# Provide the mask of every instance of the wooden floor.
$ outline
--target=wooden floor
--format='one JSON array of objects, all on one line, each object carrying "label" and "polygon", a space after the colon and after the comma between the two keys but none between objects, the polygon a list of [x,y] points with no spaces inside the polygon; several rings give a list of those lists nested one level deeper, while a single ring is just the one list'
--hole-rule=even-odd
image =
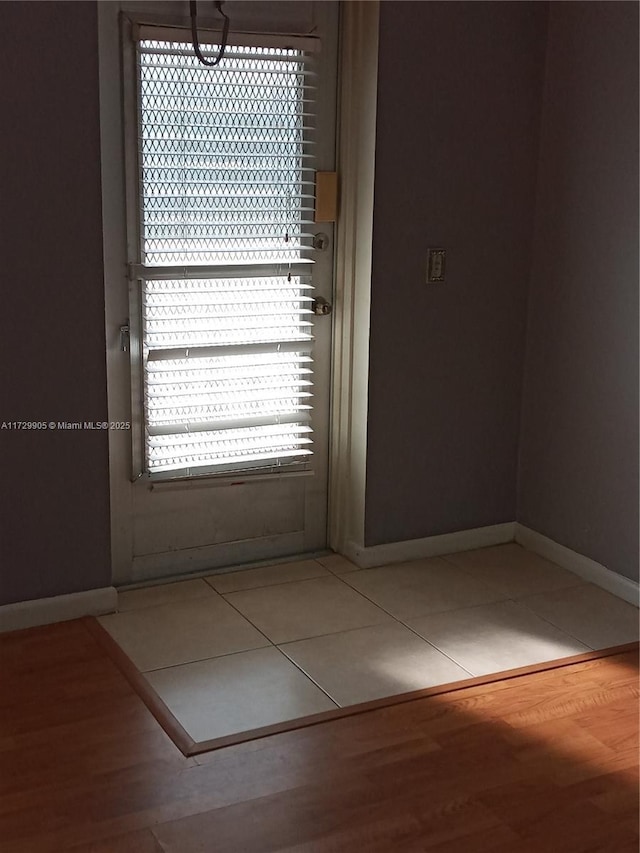
[{"label": "wooden floor", "polygon": [[0,638],[0,849],[4,853],[40,853],[71,850],[86,853],[266,853],[271,850],[292,853],[382,853],[432,851],[443,853],[569,853],[601,851],[637,853],[638,845],[638,712],[637,651],[418,700],[185,759],[81,621],[8,634]]}]

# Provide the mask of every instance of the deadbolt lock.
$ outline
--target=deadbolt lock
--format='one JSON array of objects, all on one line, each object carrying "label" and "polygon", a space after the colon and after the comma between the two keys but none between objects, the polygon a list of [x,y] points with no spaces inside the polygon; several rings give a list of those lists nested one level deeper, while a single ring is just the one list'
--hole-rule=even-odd
[{"label": "deadbolt lock", "polygon": [[329,244],[329,238],[327,234],[323,232],[319,232],[313,236],[313,248],[320,251],[324,251],[328,248]]}]

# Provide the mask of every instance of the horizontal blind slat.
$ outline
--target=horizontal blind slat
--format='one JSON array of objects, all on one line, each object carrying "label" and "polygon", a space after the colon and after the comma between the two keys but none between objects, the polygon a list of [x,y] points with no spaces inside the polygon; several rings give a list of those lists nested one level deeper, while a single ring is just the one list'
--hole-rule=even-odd
[{"label": "horizontal blind slat", "polygon": [[219,419],[215,421],[195,421],[191,422],[177,421],[167,424],[149,425],[148,430],[150,436],[180,435],[193,433],[210,432],[214,433],[223,430],[263,426],[279,425],[288,423],[297,424],[308,424],[310,420],[309,410],[278,415],[269,414],[249,416],[245,418],[237,418]]}]

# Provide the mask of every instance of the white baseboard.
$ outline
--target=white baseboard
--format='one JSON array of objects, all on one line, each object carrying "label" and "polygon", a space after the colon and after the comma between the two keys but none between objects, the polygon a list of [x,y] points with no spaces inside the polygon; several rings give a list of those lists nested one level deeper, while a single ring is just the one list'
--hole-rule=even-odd
[{"label": "white baseboard", "polygon": [[26,601],[0,606],[0,632],[12,631],[94,615],[100,615],[116,611],[117,604],[117,591],[115,587],[106,587],[76,593]]},{"label": "white baseboard", "polygon": [[515,522],[499,524],[418,539],[409,540],[366,547],[348,541],[344,555],[361,568],[370,568],[405,561],[436,556],[510,542],[514,540],[515,532]]},{"label": "white baseboard", "polygon": [[622,599],[637,606],[638,604],[640,587],[638,583],[606,568],[597,562],[560,544],[521,524],[516,523],[515,541],[524,547],[576,574],[589,582],[601,587]]},{"label": "white baseboard", "polygon": [[639,601],[640,585],[636,582],[608,569],[595,561],[566,547],[519,523],[511,522],[418,539],[365,547],[353,542],[347,542],[344,555],[360,568],[371,568],[406,561],[437,556],[515,541],[524,547],[576,574],[587,581],[603,588],[620,598],[637,606]]}]

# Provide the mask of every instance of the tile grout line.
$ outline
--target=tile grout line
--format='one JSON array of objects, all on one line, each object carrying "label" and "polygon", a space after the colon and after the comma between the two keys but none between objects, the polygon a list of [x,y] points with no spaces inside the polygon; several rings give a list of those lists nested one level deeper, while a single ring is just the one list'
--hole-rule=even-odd
[{"label": "tile grout line", "polygon": [[187,571],[154,578],[147,578],[122,585],[116,588],[124,592],[130,592],[154,588],[158,586],[169,585],[196,580],[206,580],[206,578],[263,568],[267,569],[282,565],[286,565],[296,562],[302,562],[311,561],[318,562],[320,558],[331,556],[331,552],[327,548],[320,551],[315,551],[308,555],[303,554],[296,557],[286,556],[269,558],[264,561],[249,561],[248,563],[229,567],[225,566],[216,568],[211,567],[190,572]]},{"label": "tile grout line", "polygon": [[[219,592],[209,585],[215,595],[222,599],[228,604],[249,624],[266,640],[267,646],[252,647],[247,649],[242,649],[232,652],[228,652],[223,654],[213,655],[206,657],[174,664],[165,667],[161,667],[145,670],[141,669],[125,651],[119,643],[117,644],[122,650],[132,661],[142,676],[144,676],[148,673],[158,672],[205,661],[228,657],[233,655],[240,654],[251,651],[256,651],[263,648],[273,647],[281,651],[277,643],[271,640],[268,636],[231,602],[226,599],[225,594]],[[206,598],[195,597],[187,599],[181,599],[177,601],[170,601],[155,605],[144,606],[126,611],[121,612],[126,613],[142,610],[149,610],[155,607],[160,607],[169,605],[182,603],[186,601],[201,600],[206,601]],[[309,639],[314,639],[318,637],[330,636],[335,634],[346,633],[344,630],[337,632],[330,632],[326,634],[316,635],[308,637],[304,637],[293,640],[285,641],[285,643],[292,642],[297,642]],[[263,589],[278,586],[283,586],[289,583],[301,582],[293,580],[275,584],[269,584],[263,587],[255,587],[248,590],[237,590],[236,592],[252,591],[254,589]],[[374,623],[371,625],[361,626],[357,628],[347,629],[347,631],[358,630],[362,628],[373,627],[383,623]],[[327,575],[320,575],[314,578],[307,578],[303,580],[316,580]],[[331,570],[327,569],[330,577],[337,577]],[[314,681],[305,672],[304,674],[309,680]],[[326,692],[320,685],[316,685],[324,692]],[[328,698],[334,701],[332,697],[327,694]],[[349,587],[352,591],[358,593],[353,588]],[[271,568],[269,565],[263,568]],[[200,578],[204,580],[206,584],[206,578]],[[369,602],[377,606],[374,602]],[[228,595],[233,594],[229,591]],[[382,607],[377,609],[383,610]],[[287,655],[284,656],[289,659]]]},{"label": "tile grout line", "polygon": [[[585,646],[588,651],[598,651],[597,649],[593,649],[586,643],[578,638],[573,636],[563,629],[540,616],[530,609],[525,607],[528,612],[544,621],[560,633],[566,636],[567,639],[572,639]],[[507,601],[516,605],[516,606],[520,606],[518,600],[513,598],[509,598],[498,602],[493,602],[493,604],[505,603]],[[472,672],[465,668],[452,657],[435,645],[435,643],[430,643],[436,648],[467,671],[468,672]],[[470,608],[459,608],[462,609],[472,609],[476,607],[482,607],[488,605],[474,605]],[[409,630],[413,630],[410,626],[403,622],[402,622]],[[479,677],[483,674],[478,675],[473,673],[470,674],[475,677]],[[441,611],[441,612],[452,613],[457,611]],[[483,673],[486,675],[490,675],[495,673]],[[536,663],[545,663],[545,661],[539,661]],[[425,618],[423,617],[415,617],[418,618]],[[428,642],[432,642],[427,640],[423,637]]]},{"label": "tile grout line", "polygon": [[[548,620],[541,617],[524,604],[520,605],[518,600],[499,589],[477,578],[470,572],[462,569],[444,556],[439,557],[471,579],[502,595],[507,595],[507,597],[493,602],[486,602],[482,604],[473,605],[435,613],[429,613],[410,618],[422,618],[443,613],[452,613],[463,610],[486,606],[490,604],[496,604],[508,601],[523,607],[530,613],[546,622],[568,638],[583,644],[588,649],[597,652],[586,643]],[[406,628],[419,638],[475,678],[477,676],[457,660],[434,643],[423,636],[400,618],[395,616],[371,599],[365,594],[359,590],[355,590],[351,585],[344,581],[348,586],[386,613],[399,624]],[[573,588],[584,585],[583,581],[566,588]],[[368,571],[366,568],[358,571]]]},{"label": "tile grout line", "polygon": [[[312,577],[304,578],[292,579],[275,583],[261,585],[223,592],[216,590],[214,586],[210,583],[207,577],[201,578],[213,591],[222,596],[236,593],[237,592],[247,592],[259,589],[281,586],[291,583],[302,582],[309,580],[315,580],[324,577],[335,577],[336,575],[329,569],[317,563],[325,572]],[[260,567],[261,568],[268,569],[276,567],[275,566]],[[210,577],[214,578],[217,576],[213,575]],[[238,574],[242,574],[241,570]],[[251,569],[246,571],[253,571]]]},{"label": "tile grout line", "polygon": [[[575,636],[565,629],[557,625],[549,619],[539,614],[519,599],[514,599],[514,603],[522,607],[530,613],[553,627],[570,638],[585,645],[589,649],[593,651],[597,651],[597,649],[592,648],[588,643]],[[569,587],[572,589],[575,587]],[[544,592],[539,594],[545,594]]]},{"label": "tile grout line", "polygon": [[[375,602],[363,593],[358,590],[354,590],[352,586],[345,581],[343,581],[352,591],[356,591],[365,599],[380,609],[393,619],[398,624],[406,628],[419,639],[431,647],[468,673],[473,676],[471,672],[460,664],[453,658],[437,647],[436,645],[420,635],[414,629],[407,625],[383,607]],[[365,568],[359,571],[367,571]],[[461,610],[466,608],[457,608]],[[443,611],[446,612],[453,612],[451,611]]]},{"label": "tile grout line", "polygon": [[[294,666],[309,682],[313,684],[325,694],[329,700],[335,704],[338,709],[342,707],[334,699],[320,684],[318,684],[305,672],[274,642],[269,639],[266,634],[257,627],[249,618],[230,602],[225,598],[224,600],[243,618],[257,630],[268,642],[271,647],[276,649],[285,659],[290,661]],[[281,584],[274,584],[268,586],[281,586],[288,582]],[[307,580],[314,580],[317,578],[311,578]],[[302,638],[305,639],[314,639],[312,638]],[[259,587],[262,589],[266,587]]]},{"label": "tile grout line", "polygon": [[[505,600],[517,601],[517,597],[501,588],[498,584],[481,576],[480,573],[476,574],[472,569],[461,566],[450,559],[452,555],[450,554],[439,557],[467,577],[497,593],[509,596]],[[550,590],[542,590],[520,597],[526,597],[530,595],[544,594],[548,592],[552,592],[584,585],[586,581],[573,573],[554,563],[553,565],[565,573],[574,575],[577,581],[568,586]],[[495,564],[486,566],[486,568],[501,569],[502,567]]]},{"label": "tile grout line", "polygon": [[[227,657],[245,652],[271,647],[277,649],[287,660],[291,662],[302,675],[319,689],[339,708],[349,706],[342,706],[317,682],[296,663],[280,646],[291,643],[322,638],[378,626],[386,623],[376,623],[340,631],[300,638],[279,644],[271,640],[268,636],[231,602],[225,597],[234,593],[232,592],[225,594],[214,589],[208,584],[211,589],[231,606],[234,610],[263,636],[269,645],[250,649],[246,649],[221,655],[216,655],[208,657],[147,671],[139,670],[143,676],[148,672],[157,672],[204,661]],[[470,675],[474,676],[471,672],[436,646],[381,606],[360,591],[355,589],[340,576],[334,573],[327,567],[323,567],[329,572],[329,576],[341,581],[350,591],[355,593],[384,613],[396,624],[406,628],[421,641],[434,649]],[[261,587],[254,587],[248,590],[238,590],[234,592],[241,592],[287,585],[289,583],[296,583],[302,581],[287,581],[277,584],[271,584]],[[307,578],[303,580],[316,580],[328,575],[320,575],[315,578]],[[360,569],[348,574],[356,573],[364,570]],[[206,578],[201,579],[207,583]]]},{"label": "tile grout line", "polygon": [[[333,704],[338,708],[342,708],[325,689],[318,684],[280,649],[276,643],[275,643],[243,613],[231,602],[226,599],[222,593],[218,593],[218,590],[213,590],[218,594],[244,619],[256,629],[267,641],[269,645],[261,648],[266,648],[270,647],[276,649],[277,652],[282,655],[284,659],[290,661],[294,666],[304,677],[308,681],[322,691]],[[285,582],[282,584],[272,584],[267,586],[280,586],[290,582]],[[216,657],[226,657],[230,655],[222,655]],[[206,658],[202,660],[210,660],[215,658]],[[229,653],[232,654],[239,654],[243,652]],[[307,580],[314,580],[317,578],[310,578]],[[247,652],[252,650],[243,650]],[[260,587],[261,589],[266,587]]]},{"label": "tile grout line", "polygon": [[[566,573],[574,575],[576,581],[570,585],[552,589],[542,590],[517,597],[511,596],[506,599],[526,609],[527,611],[548,624],[575,641],[581,643],[588,649],[595,651],[599,650],[593,648],[586,642],[555,623],[548,618],[538,613],[525,603],[524,599],[538,595],[544,595],[582,587],[589,585],[594,586],[570,570],[565,568],[552,561],[546,560]],[[482,583],[501,592],[498,587],[483,579],[475,576],[473,572],[457,565],[453,560],[449,559],[451,555],[442,556],[442,559],[451,565],[464,572],[469,576]],[[536,553],[523,549],[528,553]],[[498,565],[493,568],[500,568]]]},{"label": "tile grout line", "polygon": [[[180,597],[176,599],[170,599],[166,601],[152,604],[144,604],[128,608],[125,610],[116,609],[115,613],[120,614],[128,613],[136,611],[147,610],[157,607],[194,600],[203,600],[202,594],[195,594],[184,597]],[[166,584],[156,584],[158,585],[131,590],[117,591],[118,596],[132,592],[146,591],[148,589],[155,589]],[[210,585],[206,585],[213,593],[219,595]],[[165,585],[169,586],[180,583],[182,581],[178,581]],[[192,579],[195,580],[201,580],[206,583],[204,578]],[[116,615],[114,614],[102,614],[105,615]]]},{"label": "tile grout line", "polygon": [[[319,638],[348,632],[376,626],[384,623],[378,622],[339,631],[334,631],[302,637],[292,640],[286,640],[279,642],[268,640],[271,644],[277,647],[290,643]],[[358,595],[393,619],[396,619],[390,613],[349,585],[345,584],[350,591]],[[305,583],[303,582],[322,579],[325,576],[319,576],[316,578],[311,578],[300,581],[292,581],[279,584],[275,584],[253,589],[263,589],[286,585],[289,583]],[[226,598],[222,593],[224,600],[236,609],[239,614],[253,625],[259,630],[249,618],[230,602]],[[341,581],[341,578],[331,573],[331,577]],[[240,590],[236,592],[250,592],[254,590]],[[233,593],[226,593],[229,595],[235,594]],[[264,633],[260,631],[265,637]]]},{"label": "tile grout line", "polygon": [[[289,580],[271,584],[267,584],[235,590],[219,591],[209,581],[209,577],[214,578],[225,574],[213,575],[194,578],[188,578],[183,581],[178,580],[154,584],[147,587],[138,587],[131,589],[117,590],[118,595],[154,589],[163,586],[171,586],[179,584],[202,581],[213,594],[222,597],[239,592],[246,592],[310,580],[316,580],[323,577],[334,577],[342,580],[340,575],[328,567],[324,566],[317,560],[310,557],[306,562],[317,562],[323,573],[312,577]],[[131,607],[126,610],[116,610],[116,613],[125,613],[142,610],[146,610],[156,607],[160,607],[193,600],[202,600],[202,596],[197,594],[152,604],[144,604]],[[288,564],[284,563],[246,569],[250,572],[257,569],[269,569]],[[361,570],[356,568],[353,572],[346,572],[347,575]],[[240,570],[236,573],[241,574],[244,570]]]},{"label": "tile grout line", "polygon": [[[158,672],[192,664],[227,657],[245,652],[254,651],[271,646],[275,647],[274,643],[256,626],[230,602],[229,602],[217,591],[213,590],[214,594],[223,600],[262,636],[266,641],[268,645],[247,648],[221,654],[206,657],[174,664],[166,667],[160,667],[144,670],[139,666],[114,637],[114,640],[123,652],[132,662],[140,674],[145,678],[147,673]],[[123,611],[123,613],[129,613],[142,610],[149,610],[155,607],[166,606],[172,604],[184,603],[186,601],[205,601],[209,596],[202,598],[184,599],[177,602],[166,602],[161,605],[154,605],[147,607],[135,608],[130,611]]]},{"label": "tile grout line", "polygon": [[262,650],[274,645],[269,640],[269,645],[257,646],[224,653],[182,662],[163,667],[159,667],[151,669],[145,670],[140,669],[134,662],[140,673],[145,676],[148,674],[160,672],[169,670],[184,666],[188,666],[192,664],[201,663],[229,657],[249,652]]},{"label": "tile grout line", "polygon": [[221,595],[224,601],[237,613],[257,631],[261,634],[270,646],[275,646],[276,644],[272,642],[268,636],[259,628],[244,614],[234,605]]},{"label": "tile grout line", "polygon": [[296,661],[291,658],[285,651],[278,646],[274,646],[283,656],[287,660],[308,680],[324,693],[331,702],[339,709],[343,708],[329,692],[298,665]]},{"label": "tile grout line", "polygon": [[[371,604],[386,614],[393,622],[410,631],[415,637],[441,654],[473,678],[478,676],[457,660],[434,643],[423,636],[400,618],[395,616],[384,607],[372,599],[360,590],[356,589],[352,586],[340,575],[334,573],[327,567],[322,567],[328,570],[333,577],[343,582],[346,587],[366,600]],[[338,708],[349,707],[349,705],[342,706],[313,677],[303,670],[299,664],[292,658],[287,653],[281,646],[327,637],[341,635],[369,628],[374,628],[389,623],[374,623],[374,624],[338,631],[290,640],[279,644],[271,641],[272,645],[280,651],[304,676],[321,690],[330,700],[336,704]],[[465,570],[451,562],[447,561],[464,575],[473,580],[502,595],[507,595],[504,591],[477,578],[470,572]],[[488,604],[496,604],[504,602],[519,603],[513,597],[509,596],[494,602],[487,602],[467,607],[455,608],[454,610],[442,611],[436,613],[451,613],[462,610],[485,606]],[[271,584],[261,587],[254,587],[247,590],[237,590],[237,592],[250,591],[253,589],[262,589],[270,587],[286,585],[288,583],[294,583],[300,581],[286,581],[278,584]],[[571,635],[549,622],[550,625],[578,642],[584,642]],[[353,572],[348,572],[345,574],[356,574],[363,571],[367,571],[367,569],[358,569]],[[239,610],[237,611],[253,625],[253,624],[244,613]],[[316,578],[308,578],[303,580],[313,580],[327,576],[320,575]],[[417,616],[414,618],[423,618],[432,614],[428,613],[421,616]],[[525,608],[530,612],[536,615],[530,608]],[[224,597],[225,593],[218,593]],[[585,642],[585,646],[589,647]]]},{"label": "tile grout line", "polygon": [[[219,658],[227,657],[245,652],[271,647],[278,648],[277,644],[271,640],[268,636],[231,602],[226,599],[225,594],[221,593],[208,584],[206,578],[202,577],[194,580],[203,580],[213,592],[213,597],[217,596],[222,599],[228,604],[262,636],[266,640],[268,645],[264,646],[252,647],[235,651],[182,662],[165,667],[159,667],[146,670],[141,669],[124,650],[118,641],[114,640],[122,650],[132,661],[142,676],[152,672],[157,672],[191,664]],[[204,598],[199,595],[175,601],[168,601],[157,604],[137,607],[124,611],[116,611],[117,614],[129,613],[144,610],[149,610],[155,607],[160,607],[183,603],[187,601],[205,601],[208,596]],[[286,581],[279,584],[269,584],[264,587],[256,587],[250,589],[261,589],[276,586],[282,586],[289,583],[299,582],[297,581]],[[315,580],[325,575],[320,575],[315,578],[307,578],[303,580]],[[234,592],[250,591],[252,590],[237,590]],[[331,571],[330,576],[336,577]],[[265,568],[271,568],[271,566],[266,566]],[[310,638],[300,638],[303,639],[312,639]]]},{"label": "tile grout line", "polygon": [[[213,578],[224,575],[224,573],[196,578],[190,578],[183,581],[171,581],[165,584],[161,583],[151,585],[147,587],[141,587],[129,590],[117,590],[118,596],[124,594],[155,589],[162,586],[173,586],[181,583],[204,582],[213,595],[223,597],[230,594],[284,585],[290,583],[313,580],[323,577],[336,577],[335,573],[329,568],[324,566],[311,557],[309,560],[298,562],[317,562],[324,572],[313,577],[289,580],[271,584],[267,584],[235,590],[219,591],[209,581],[209,577]],[[143,604],[123,610],[116,609],[116,613],[125,613],[159,607],[192,600],[202,600],[202,595],[195,594],[182,598],[173,599],[153,604]],[[259,569],[270,569],[289,563],[269,565],[250,568],[244,571],[253,571]],[[227,574],[243,574],[242,570]]]},{"label": "tile grout line", "polygon": [[[159,672],[190,664],[213,660],[264,648],[275,648],[289,661],[312,683],[326,695],[337,707],[341,707],[331,695],[293,660],[280,646],[304,641],[345,634],[354,631],[377,627],[386,624],[380,622],[339,631],[334,631],[285,641],[279,644],[272,640],[225,596],[239,592],[246,592],[331,577],[341,581],[349,589],[386,615],[396,624],[408,630],[421,641],[435,650],[471,676],[475,675],[456,659],[422,635],[400,618],[391,613],[387,609],[353,586],[343,576],[368,571],[364,569],[356,569],[352,572],[337,574],[314,558],[309,558],[309,562],[316,562],[324,573],[314,577],[287,581],[223,593],[215,589],[206,577],[195,579],[204,581],[214,594],[225,601],[265,639],[267,645],[215,655],[148,670],[137,669],[144,676],[148,673]],[[584,644],[587,649],[591,648],[588,644],[534,611],[518,599],[510,596],[498,601],[508,601],[524,608],[530,613],[548,624],[569,638]],[[444,556],[440,556],[442,560],[455,568],[470,579],[485,586],[496,593],[505,594],[502,590],[475,577],[473,573],[458,566]],[[165,602],[161,604],[138,607],[131,610],[142,610],[173,603]],[[206,600],[200,596],[194,596],[179,601]],[[452,613],[469,608],[462,607],[437,613]],[[427,613],[414,618],[423,618],[433,614]],[[476,607],[486,606],[486,604],[470,605]],[[258,567],[267,570],[273,566]],[[583,585],[582,581],[570,587]],[[125,613],[132,611],[119,611]]]}]

